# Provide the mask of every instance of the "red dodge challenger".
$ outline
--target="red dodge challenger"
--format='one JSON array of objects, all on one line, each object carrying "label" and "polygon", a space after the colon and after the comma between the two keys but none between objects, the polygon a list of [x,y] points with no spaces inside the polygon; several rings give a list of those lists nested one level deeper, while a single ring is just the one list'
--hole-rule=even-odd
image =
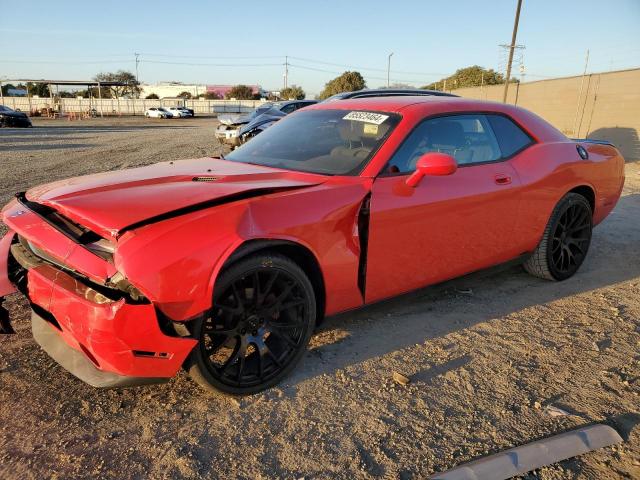
[{"label": "red dodge challenger", "polygon": [[[0,242],[0,298],[20,290],[31,304],[33,335],[42,348],[67,370],[92,385],[108,387],[167,381],[183,366],[203,386],[234,394],[248,394],[270,387],[287,375],[302,357],[316,324],[325,316],[352,309],[504,262],[520,260],[529,273],[552,281],[572,277],[586,257],[593,227],[612,212],[624,183],[623,158],[612,144],[570,139],[536,115],[515,106],[456,98],[410,96],[346,100],[311,106],[289,116],[226,157],[185,160],[55,182],[20,194],[1,211],[9,232]],[[6,309],[0,309],[3,331],[12,332]]]}]

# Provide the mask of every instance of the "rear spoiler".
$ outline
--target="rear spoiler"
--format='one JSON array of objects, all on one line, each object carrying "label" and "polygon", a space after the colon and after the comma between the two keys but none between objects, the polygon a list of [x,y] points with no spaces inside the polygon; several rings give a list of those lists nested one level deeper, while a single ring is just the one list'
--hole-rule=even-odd
[{"label": "rear spoiler", "polygon": [[608,141],[604,140],[586,139],[582,139],[572,138],[569,140],[571,140],[577,143],[582,143],[595,144],[606,145],[610,146],[615,147],[615,145]]}]

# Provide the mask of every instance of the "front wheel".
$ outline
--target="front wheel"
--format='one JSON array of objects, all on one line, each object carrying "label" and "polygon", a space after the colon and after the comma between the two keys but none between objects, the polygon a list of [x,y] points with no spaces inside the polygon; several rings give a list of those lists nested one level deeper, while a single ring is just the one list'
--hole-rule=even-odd
[{"label": "front wheel", "polygon": [[316,315],[316,301],[313,288],[308,278],[300,267],[289,258],[275,253],[269,254],[253,255],[237,262],[223,272],[215,286],[213,308],[208,316],[193,322],[192,334],[199,342],[192,352],[186,364],[189,373],[196,382],[208,389],[215,389],[232,394],[252,394],[271,387],[286,377],[303,356],[315,325]]},{"label": "front wheel", "polygon": [[591,206],[584,196],[574,193],[569,193],[562,198],[555,208],[545,229],[542,240],[530,258],[525,262],[524,267],[530,274],[542,278],[560,281],[568,278],[575,274],[583,262],[587,254],[591,239],[593,226]]}]

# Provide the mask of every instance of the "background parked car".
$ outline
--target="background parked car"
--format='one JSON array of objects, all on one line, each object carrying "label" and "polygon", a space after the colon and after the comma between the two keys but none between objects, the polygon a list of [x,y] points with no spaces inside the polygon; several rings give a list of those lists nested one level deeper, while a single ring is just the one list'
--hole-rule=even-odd
[{"label": "background parked car", "polygon": [[185,107],[179,107],[180,109],[185,111],[189,113],[191,116],[191,117],[195,116],[195,113],[193,109]]},{"label": "background parked car", "polygon": [[194,115],[189,110],[183,107],[168,107],[168,109],[174,117],[191,117]]},{"label": "background parked car", "polygon": [[265,103],[247,115],[235,117],[220,117],[221,125],[216,129],[215,136],[222,143],[234,147],[238,146],[242,143],[239,137],[239,131],[242,126],[246,125],[255,120],[262,115],[269,113],[273,117],[281,117],[312,104],[318,103],[314,100],[297,100],[291,101]]},{"label": "background parked car", "polygon": [[145,111],[145,116],[148,118],[170,118],[173,116],[169,111],[164,109],[161,107],[151,107]]},{"label": "background parked car", "polygon": [[0,105],[0,127],[32,127],[32,124],[29,118],[25,113],[17,111],[3,105]]}]

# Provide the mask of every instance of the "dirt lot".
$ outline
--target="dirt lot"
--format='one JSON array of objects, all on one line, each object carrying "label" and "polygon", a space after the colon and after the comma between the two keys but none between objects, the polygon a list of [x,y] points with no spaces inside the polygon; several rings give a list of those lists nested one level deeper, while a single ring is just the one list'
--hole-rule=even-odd
[{"label": "dirt lot", "polygon": [[[18,335],[0,338],[0,478],[138,478],[422,478],[471,459],[592,422],[607,422],[619,430],[627,442],[533,472],[526,479],[601,479],[640,478],[640,238],[640,162],[628,162],[625,193],[613,214],[595,230],[590,255],[578,275],[564,283],[551,283],[531,277],[518,268],[478,274],[356,312],[329,319],[312,340],[312,348],[294,375],[278,388],[241,400],[203,392],[183,373],[168,384],[124,390],[95,390],[67,374],[43,353],[31,338],[27,304],[16,295],[7,301]],[[0,203],[6,203],[13,193],[41,183],[76,175],[215,153],[219,149],[213,137],[214,119],[179,120],[99,119],[77,123],[37,120],[32,130],[0,129]],[[390,380],[393,370],[412,377],[405,388]],[[558,406],[571,414],[553,418],[545,407]]]}]

